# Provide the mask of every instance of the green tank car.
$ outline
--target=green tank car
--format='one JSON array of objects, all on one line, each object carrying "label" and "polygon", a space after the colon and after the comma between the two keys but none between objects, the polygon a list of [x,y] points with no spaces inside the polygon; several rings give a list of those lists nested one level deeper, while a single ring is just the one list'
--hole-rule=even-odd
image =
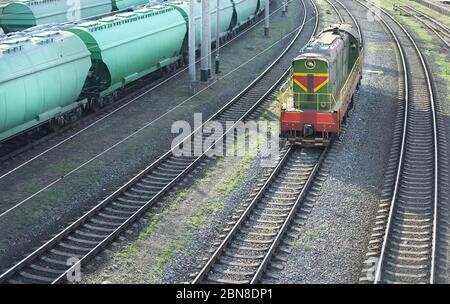
[{"label": "green tank car", "polygon": [[235,5],[236,14],[236,18],[235,27],[237,27],[241,26],[246,23],[251,19],[254,18],[258,11],[260,6],[260,2],[264,2],[264,4],[266,0],[259,0],[255,1],[249,0],[233,0],[233,1]]},{"label": "green tank car", "polygon": [[5,5],[0,14],[0,25],[5,32],[9,32],[22,31],[28,28],[40,25],[78,21],[78,20],[91,17],[109,13],[116,10],[122,10],[127,8],[146,4],[149,0],[57,0],[26,0],[28,1],[13,2]]},{"label": "green tank car", "polygon": [[0,17],[0,26],[7,32],[21,31],[34,26],[52,23],[61,23],[78,20],[84,18],[107,13],[112,11],[112,2],[103,0],[79,0],[79,5],[74,5],[75,2],[64,0],[30,0],[32,1],[14,2],[6,5]]},{"label": "green tank car", "polygon": [[135,6],[139,6],[145,4],[149,2],[148,0],[112,0],[112,5],[115,10],[122,10],[131,7]]},{"label": "green tank car", "polygon": [[[220,24],[220,37],[224,37],[228,33],[232,26],[232,20],[234,12],[234,3],[230,0],[220,0]],[[201,13],[202,8],[201,6],[201,2],[195,0],[195,17],[196,39],[196,47],[200,49],[201,39],[201,22],[202,18]],[[210,3],[211,15],[211,34],[212,42],[216,41],[217,4],[216,0]],[[167,4],[176,7],[184,17],[187,23],[188,22],[189,8],[189,1],[178,1]]]},{"label": "green tank car", "polygon": [[67,32],[42,32],[30,36],[0,39],[0,141],[15,135],[40,124],[51,120],[55,124],[66,115],[79,115],[78,111],[71,113],[72,110],[78,109],[85,100],[78,100],[91,66],[90,54],[86,46],[77,36]]},{"label": "green tank car", "polygon": [[129,83],[170,64],[174,64],[182,59],[182,47],[186,37],[187,29],[187,24],[184,18],[174,7],[166,5],[139,9],[132,12],[121,13],[94,21],[83,23],[68,30],[81,38],[88,47],[91,53],[92,63],[93,68],[91,72],[92,76],[89,80],[89,87],[96,87],[101,96],[106,96]]}]

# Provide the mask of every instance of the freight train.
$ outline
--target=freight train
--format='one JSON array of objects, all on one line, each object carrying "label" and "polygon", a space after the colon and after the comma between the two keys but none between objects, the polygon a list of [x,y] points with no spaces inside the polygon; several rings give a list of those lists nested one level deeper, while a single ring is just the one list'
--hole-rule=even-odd
[{"label": "freight train", "polygon": [[280,91],[280,126],[281,136],[294,143],[306,146],[324,146],[329,144],[333,138],[339,137],[342,129],[342,123],[346,123],[349,111],[353,107],[355,91],[359,89],[362,77],[363,55],[363,47],[356,29],[351,24],[338,24],[325,29],[307,44],[292,62],[291,77],[282,87]]},{"label": "freight train", "polygon": [[74,21],[108,13],[113,11],[122,10],[130,7],[143,5],[149,2],[148,0],[78,0],[74,1],[64,0],[26,0],[28,1],[12,2],[4,6],[0,15],[0,25],[5,32],[10,32],[21,31],[34,26],[49,24],[56,24]]},{"label": "freight train", "polygon": [[[187,50],[189,2],[176,1],[150,7],[144,6],[128,12],[123,12],[93,21],[84,22],[58,30],[42,30],[35,32],[19,32],[15,35],[0,39],[0,142],[42,125],[56,129],[79,118],[85,109],[96,109],[114,101],[119,91],[128,84],[154,72],[173,69],[185,63]],[[226,38],[245,24],[251,21],[264,9],[266,0],[220,0],[220,36]],[[211,1],[211,41],[215,43],[216,31],[216,1]],[[197,35],[197,46],[200,47],[201,4],[196,1],[195,24]]]}]

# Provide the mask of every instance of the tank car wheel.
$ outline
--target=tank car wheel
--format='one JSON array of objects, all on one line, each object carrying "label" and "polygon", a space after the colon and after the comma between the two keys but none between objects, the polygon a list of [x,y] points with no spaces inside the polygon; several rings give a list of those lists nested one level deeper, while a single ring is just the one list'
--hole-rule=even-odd
[{"label": "tank car wheel", "polygon": [[109,94],[106,98],[106,105],[109,105],[113,103],[114,102],[114,98],[112,94],[110,96]]},{"label": "tank car wheel", "polygon": [[65,121],[64,117],[54,117],[50,122],[50,127],[52,131],[56,131],[60,129],[65,125]]},{"label": "tank car wheel", "polygon": [[100,96],[97,100],[96,104],[101,108],[103,108],[105,105],[105,98],[102,96]]},{"label": "tank car wheel", "polygon": [[59,129],[62,127],[57,124],[58,123],[51,122],[50,121],[50,125],[49,125],[51,130],[55,132],[59,130]]},{"label": "tank car wheel", "polygon": [[97,98],[92,100],[91,105],[92,112],[93,111],[97,111],[104,107],[104,98],[101,96]]}]

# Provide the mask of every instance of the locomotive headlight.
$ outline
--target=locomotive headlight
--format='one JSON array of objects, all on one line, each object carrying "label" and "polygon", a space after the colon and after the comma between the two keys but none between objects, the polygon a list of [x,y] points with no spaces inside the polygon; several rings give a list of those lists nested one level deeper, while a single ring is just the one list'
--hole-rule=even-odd
[{"label": "locomotive headlight", "polygon": [[311,59],[307,59],[306,62],[306,67],[309,69],[313,69],[315,66],[315,61]]}]

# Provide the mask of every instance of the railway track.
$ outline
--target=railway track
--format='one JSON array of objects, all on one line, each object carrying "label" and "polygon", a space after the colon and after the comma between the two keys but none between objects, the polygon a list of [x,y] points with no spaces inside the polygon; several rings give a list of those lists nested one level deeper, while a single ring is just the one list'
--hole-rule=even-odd
[{"label": "railway track", "polygon": [[[435,279],[436,259],[436,242],[438,215],[439,172],[438,139],[435,105],[435,98],[428,68],[420,50],[409,32],[393,17],[387,11],[380,9],[383,15],[379,15],[380,20],[388,30],[394,39],[402,61],[404,82],[404,108],[403,118],[394,129],[395,135],[399,141],[394,141],[394,153],[398,156],[395,163],[390,163],[388,168],[393,168],[393,189],[390,201],[381,204],[371,238],[367,255],[373,261],[366,261],[366,267],[363,271],[364,275],[360,280],[364,282],[371,281],[378,283],[434,283]],[[372,7],[360,1],[356,0],[359,4],[373,11]]]},{"label": "railway track", "polygon": [[423,24],[430,30],[445,44],[447,48],[450,48],[450,28],[441,22],[427,15],[408,5],[403,4],[395,7],[408,15],[413,16],[417,20]]},{"label": "railway track", "polygon": [[[245,208],[239,216],[233,226],[225,229],[226,233],[221,236],[222,240],[193,280],[193,284],[217,283],[234,284],[251,284],[263,282],[273,283],[277,278],[277,272],[283,268],[283,263],[290,251],[289,246],[296,242],[300,224],[304,224],[307,215],[311,209],[320,184],[316,179],[322,179],[320,169],[328,152],[328,148],[303,149],[295,146],[289,146],[283,152],[279,162],[251,200],[243,205]],[[326,1],[332,6],[341,22],[345,21],[341,13],[331,1]],[[359,25],[352,15],[342,3],[338,2],[351,17],[361,35]]]},{"label": "railway track", "polygon": [[[131,223],[142,215],[156,202],[191,171],[205,160],[208,152],[211,148],[206,149],[200,156],[176,156],[173,152],[174,148],[166,153],[159,159],[145,169],[99,204],[36,250],[0,275],[0,283],[61,283],[66,281],[68,276],[77,268],[84,265],[126,229]],[[233,129],[237,123],[253,117],[263,111],[263,104],[275,98],[276,89],[289,73],[291,59],[297,52],[299,47],[306,44],[317,30],[318,17],[317,10],[313,2],[307,4],[301,0],[304,10],[302,25],[293,35],[292,41],[283,53],[253,82],[205,123],[213,120],[218,121],[224,125],[226,121],[236,121],[235,125],[227,129],[226,133]],[[199,128],[179,144],[185,143],[197,137],[202,138],[202,144],[208,136],[199,132],[203,128]],[[76,263],[72,265],[67,265],[68,258],[77,258]],[[216,141],[222,140],[225,135]],[[196,149],[195,144],[192,149]]]},{"label": "railway track", "polygon": [[262,277],[298,210],[326,154],[327,148],[306,149],[290,145],[283,153],[279,162],[265,183],[232,228],[203,268],[197,275],[192,283],[224,283],[235,284],[258,283]]}]

